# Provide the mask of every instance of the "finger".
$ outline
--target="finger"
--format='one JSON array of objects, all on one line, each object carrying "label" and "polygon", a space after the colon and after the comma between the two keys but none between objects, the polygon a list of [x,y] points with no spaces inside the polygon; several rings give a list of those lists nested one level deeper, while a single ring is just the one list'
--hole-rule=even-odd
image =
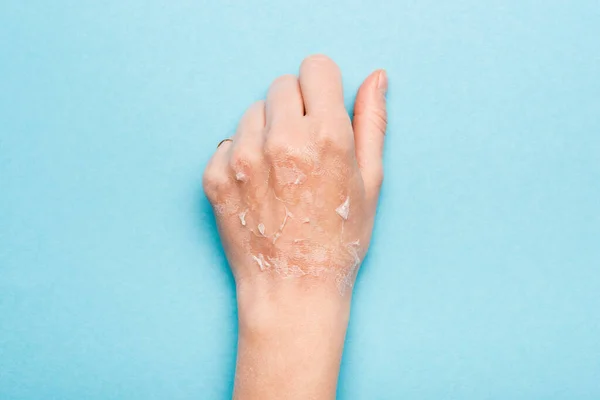
[{"label": "finger", "polygon": [[298,118],[304,116],[304,106],[299,84],[297,77],[293,75],[285,75],[276,79],[271,85],[268,91],[266,105],[266,119],[270,124],[275,120],[288,120],[292,118]]},{"label": "finger", "polygon": [[245,112],[239,122],[236,131],[234,138],[234,144],[239,142],[243,137],[252,132],[254,133],[262,131],[265,126],[265,101],[261,100],[252,104]]},{"label": "finger", "polygon": [[222,170],[226,172],[227,161],[232,148],[234,143],[233,139],[229,139],[220,143],[208,164],[206,169],[213,170]]},{"label": "finger", "polygon": [[244,114],[241,119],[234,137],[229,157],[229,162],[233,171],[234,176],[237,181],[246,182],[256,169],[257,165],[261,160],[264,141],[265,123],[265,101],[258,101],[250,106]]},{"label": "finger", "polygon": [[388,84],[387,75],[384,70],[378,70],[369,75],[362,84],[358,91],[355,103],[353,124],[355,141],[355,146],[357,161],[363,177],[367,198],[376,203],[383,178],[383,165],[382,160],[384,139],[387,126],[386,95]]},{"label": "finger", "polygon": [[216,204],[219,200],[219,193],[221,193],[230,185],[232,180],[228,170],[228,163],[229,155],[232,145],[232,141],[228,140],[221,143],[212,157],[209,161],[205,169],[203,176],[203,186],[206,196],[212,204]]},{"label": "finger", "polygon": [[323,115],[345,111],[344,106],[342,79],[340,70],[333,60],[324,55],[314,55],[305,59],[301,65],[299,79],[306,115]]}]

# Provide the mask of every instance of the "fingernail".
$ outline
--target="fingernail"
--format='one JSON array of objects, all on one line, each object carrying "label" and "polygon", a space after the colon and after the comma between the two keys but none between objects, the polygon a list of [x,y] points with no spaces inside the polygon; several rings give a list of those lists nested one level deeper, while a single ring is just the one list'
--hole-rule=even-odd
[{"label": "fingernail", "polygon": [[379,74],[378,79],[377,88],[384,94],[386,94],[388,87],[388,81],[387,74],[385,70],[381,70]]}]

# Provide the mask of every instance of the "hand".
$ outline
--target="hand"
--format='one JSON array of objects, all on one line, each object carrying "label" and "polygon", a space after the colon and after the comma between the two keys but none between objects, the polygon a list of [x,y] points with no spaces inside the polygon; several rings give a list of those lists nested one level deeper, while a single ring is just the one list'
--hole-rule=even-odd
[{"label": "hand", "polygon": [[272,281],[283,278],[295,278],[335,283],[340,294],[344,295],[353,285],[358,267],[369,245],[382,175],[381,155],[386,122],[384,96],[387,83],[385,73],[381,70],[369,77],[359,94],[356,103],[354,129],[344,107],[341,76],[338,67],[325,56],[315,56],[305,60],[301,67],[299,80],[293,75],[283,76],[274,81],[269,90],[266,102],[257,102],[244,114],[234,138],[220,145],[205,172],[205,191],[214,207],[224,248],[238,284],[259,277]]},{"label": "hand", "polygon": [[[276,79],[269,89],[266,100],[253,104],[242,118],[234,138],[221,144],[204,172],[204,189],[214,208],[223,245],[237,284],[241,336],[244,332],[259,333],[264,337],[276,332],[278,340],[306,325],[309,317],[311,326],[320,326],[327,321],[339,319],[339,327],[316,329],[329,338],[335,330],[338,336],[331,344],[333,362],[324,362],[337,374],[349,308],[349,298],[359,266],[369,246],[382,178],[382,153],[386,122],[385,97],[388,81],[384,71],[376,71],[365,80],[357,95],[352,124],[344,106],[341,74],[336,64],[326,56],[311,56],[302,63],[299,76],[287,75]],[[318,393],[331,392],[331,385],[319,390],[303,383],[301,389]],[[312,336],[308,333],[303,345],[309,345]],[[307,379],[321,382],[321,375]],[[238,382],[241,360],[238,354]],[[308,398],[305,391],[299,398]],[[298,360],[298,354],[288,355]]]}]

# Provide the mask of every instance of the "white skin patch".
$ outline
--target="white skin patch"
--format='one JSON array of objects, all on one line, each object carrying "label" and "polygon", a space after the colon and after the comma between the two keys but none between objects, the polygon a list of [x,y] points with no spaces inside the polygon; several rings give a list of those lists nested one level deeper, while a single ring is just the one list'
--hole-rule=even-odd
[{"label": "white skin patch", "polygon": [[335,210],[337,214],[345,220],[347,220],[349,215],[350,209],[350,200],[349,195],[342,204]]},{"label": "white skin patch", "polygon": [[242,226],[246,226],[246,222],[245,218],[248,211],[247,208],[246,210],[238,214],[240,221]]},{"label": "white skin patch", "polygon": [[217,216],[226,215],[230,215],[238,211],[239,204],[237,202],[230,200],[225,200],[224,202],[216,204],[213,207],[214,211]]},{"label": "white skin patch", "polygon": [[278,167],[277,172],[277,181],[280,185],[284,186],[289,185],[298,185],[302,183],[306,180],[307,176],[293,163],[292,167],[282,166]]},{"label": "white skin patch", "polygon": [[278,232],[276,232],[273,236],[273,245],[281,235],[286,224],[288,220],[288,218],[293,218],[293,214],[288,210],[286,206],[284,206],[285,210],[285,215],[282,223],[279,228]]},{"label": "white skin patch", "polygon": [[258,265],[260,270],[263,271],[268,267],[270,267],[270,263],[266,261],[263,255],[264,254],[259,253],[258,256],[256,256],[252,255],[252,256],[254,260]]},{"label": "white skin patch", "polygon": [[241,172],[237,172],[235,177],[237,181],[245,182],[247,181],[247,177],[245,173]]},{"label": "white skin patch", "polygon": [[360,245],[360,239],[355,241],[347,244],[346,246],[347,250],[353,258],[352,264],[346,272],[338,275],[336,280],[340,294],[343,296],[348,288],[352,288],[354,283],[355,275],[361,262],[361,260],[358,254],[358,249]]},{"label": "white skin patch", "polygon": [[262,272],[264,269],[264,267],[262,261],[257,257],[253,255],[252,257],[257,264],[259,265],[259,268]]},{"label": "white skin patch", "polygon": [[217,204],[213,207],[216,215],[222,215],[225,213],[225,209],[226,209],[225,205],[221,204]]},{"label": "white skin patch", "polygon": [[260,223],[259,222],[257,229],[258,227],[258,230],[262,236],[265,236],[265,228],[264,224]]},{"label": "white skin patch", "polygon": [[276,232],[273,236],[273,243],[274,245],[277,240],[281,235],[281,233],[280,232]]}]

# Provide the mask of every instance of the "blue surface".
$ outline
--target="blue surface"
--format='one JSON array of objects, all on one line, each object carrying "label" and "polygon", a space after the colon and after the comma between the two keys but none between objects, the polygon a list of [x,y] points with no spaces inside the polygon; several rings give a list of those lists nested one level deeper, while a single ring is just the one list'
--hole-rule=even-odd
[{"label": "blue surface", "polygon": [[332,1],[170,1],[112,0],[101,2],[3,0],[0,4],[0,399],[227,399],[232,388],[236,334],[234,293],[209,208],[201,192],[201,172],[218,141],[232,132],[245,107],[262,96],[275,76],[295,71],[304,56],[317,51],[331,55],[343,69],[349,107],[360,81],[376,67],[388,69],[390,122],[385,161],[386,177],[373,246],[358,280],[339,389],[340,399],[600,399],[600,4],[596,1]]}]

